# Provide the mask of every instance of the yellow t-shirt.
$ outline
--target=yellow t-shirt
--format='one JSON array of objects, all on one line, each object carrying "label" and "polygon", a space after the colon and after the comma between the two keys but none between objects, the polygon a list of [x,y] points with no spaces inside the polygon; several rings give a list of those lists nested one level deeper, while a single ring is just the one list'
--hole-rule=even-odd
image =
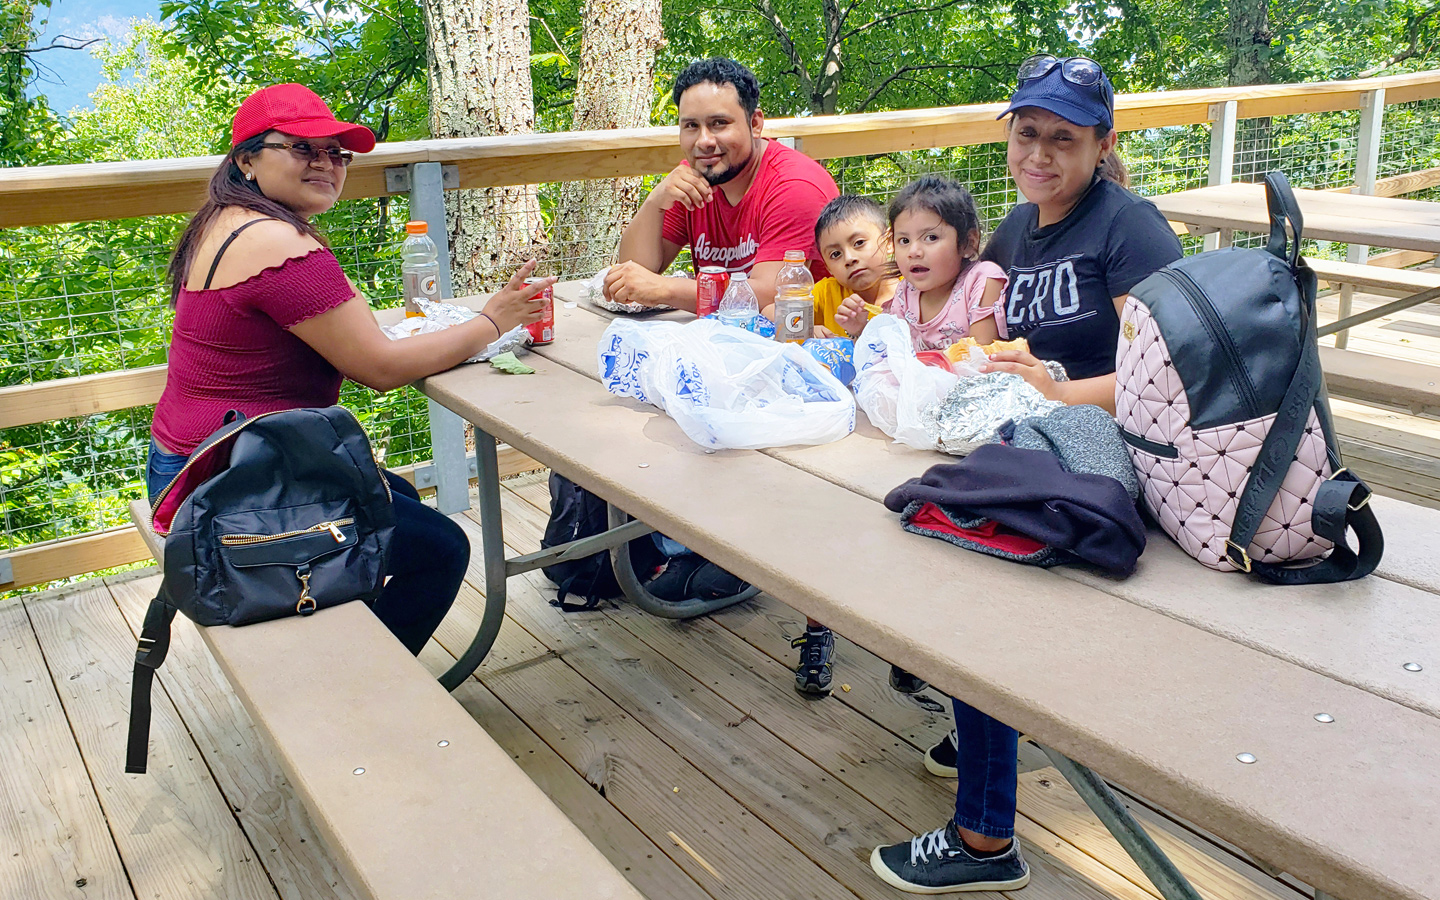
[{"label": "yellow t-shirt", "polygon": [[835,318],[835,314],[841,304],[850,294],[834,277],[827,277],[815,285],[811,291],[814,302],[814,324],[825,327],[838,337],[846,337],[847,333]]}]

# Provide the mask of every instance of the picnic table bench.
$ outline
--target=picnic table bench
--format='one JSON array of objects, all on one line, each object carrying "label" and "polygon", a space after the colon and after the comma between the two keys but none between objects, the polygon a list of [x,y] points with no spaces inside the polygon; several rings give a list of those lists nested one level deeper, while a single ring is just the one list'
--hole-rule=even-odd
[{"label": "picnic table bench", "polygon": [[[557,340],[529,358],[538,373],[516,378],[471,365],[430,377],[419,385],[427,396],[475,424],[477,449],[501,439],[868,649],[1033,736],[1079,781],[1091,770],[1145,795],[1275,867],[1345,900],[1440,897],[1440,661],[1433,656],[1440,627],[1440,577],[1425,535],[1435,534],[1435,514],[1376,498],[1393,547],[1378,576],[1343,585],[1279,588],[1204,569],[1156,532],[1134,577],[1117,581],[1080,566],[1040,571],[905,533],[880,501],[886,491],[946,457],[892,444],[863,420],[845,440],[817,447],[705,452],[659,410],[608,395],[597,382],[596,343],[609,317],[582,305],[557,310]],[[1132,843],[1127,846],[1167,897],[1188,896],[1185,884],[1166,883],[1165,862]],[[817,535],[830,535],[851,565],[814,553]],[[1104,782],[1077,787],[1093,807],[1104,804]],[[1096,811],[1125,844],[1125,822]],[[500,522],[482,511],[485,533],[499,541]],[[559,285],[556,302],[575,299],[575,285]]]},{"label": "picnic table bench", "polygon": [[[241,628],[220,626],[197,629],[257,727],[271,743],[287,777],[358,896],[378,900],[449,900],[460,897],[640,900],[640,895],[483,729],[360,602],[323,609],[312,616],[280,619]],[[149,526],[149,504],[135,499],[130,513],[157,562],[163,560],[163,542]]]}]

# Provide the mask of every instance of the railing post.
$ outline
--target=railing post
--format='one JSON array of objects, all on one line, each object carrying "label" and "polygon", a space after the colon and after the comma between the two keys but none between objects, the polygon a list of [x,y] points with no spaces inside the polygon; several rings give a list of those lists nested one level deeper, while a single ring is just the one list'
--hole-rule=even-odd
[{"label": "railing post", "polygon": [[[432,445],[432,458],[435,466],[436,502],[438,510],[447,515],[469,509],[469,467],[465,448],[464,419],[427,397]],[[428,222],[429,232],[438,249],[440,299],[453,298],[444,195],[442,164],[433,162],[411,164],[410,215],[412,220]]]},{"label": "railing post", "polygon": [[[1209,111],[1211,126],[1211,142],[1207,184],[1211,186],[1229,184],[1233,179],[1235,149],[1237,129],[1238,101],[1231,100],[1211,105]],[[1215,232],[1204,236],[1203,248],[1207,251],[1217,249],[1221,244],[1221,233]]]},{"label": "railing post", "polygon": [[[1364,94],[1362,100],[1353,193],[1371,195],[1375,193],[1378,171],[1379,152],[1383,135],[1383,118],[1385,103],[1385,89],[1381,87]],[[1343,320],[1351,316],[1354,285],[1341,285],[1338,308],[1338,319]],[[1368,262],[1369,246],[1350,244],[1347,253],[1347,262],[1363,264]],[[1348,344],[1348,328],[1335,333],[1335,346],[1343,350]]]}]

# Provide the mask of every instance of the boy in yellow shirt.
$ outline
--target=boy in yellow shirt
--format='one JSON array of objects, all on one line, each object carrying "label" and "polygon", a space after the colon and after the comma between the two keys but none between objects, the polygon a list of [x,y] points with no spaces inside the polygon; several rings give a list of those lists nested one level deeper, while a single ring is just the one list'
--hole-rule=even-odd
[{"label": "boy in yellow shirt", "polygon": [[857,338],[870,318],[865,307],[880,308],[894,298],[899,281],[898,269],[891,258],[892,248],[886,211],[879,203],[867,197],[846,194],[833,199],[822,209],[816,224],[816,242],[830,276],[816,284],[814,290],[816,337],[846,336]]},{"label": "boy in yellow shirt", "polygon": [[[871,198],[855,195],[842,195],[830,201],[820,212],[816,226],[816,243],[830,276],[813,287],[815,337],[859,336],[870,318],[866,306],[879,307],[893,299],[899,280],[898,270],[892,260],[889,225],[884,208]],[[831,663],[835,647],[832,631],[810,618],[805,634],[791,642],[800,649],[800,660],[796,670],[796,690],[807,696],[823,697],[830,693],[832,680]]]}]

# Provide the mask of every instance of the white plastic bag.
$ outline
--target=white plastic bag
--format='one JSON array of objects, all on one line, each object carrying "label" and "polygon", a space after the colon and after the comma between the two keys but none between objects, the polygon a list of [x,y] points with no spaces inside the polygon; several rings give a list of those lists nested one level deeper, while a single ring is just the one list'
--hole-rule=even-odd
[{"label": "white plastic bag", "polygon": [[849,393],[829,371],[798,344],[782,344],[707,318],[688,323],[613,321],[598,346],[600,375],[609,391],[653,403],[666,411],[696,443],[710,448],[747,449],[827,443],[842,438],[854,429],[855,402]]},{"label": "white plastic bag", "polygon": [[935,443],[923,425],[923,412],[945,398],[958,382],[958,375],[925,364],[916,359],[908,322],[887,314],[874,317],[868,324],[855,344],[855,365],[857,373],[853,385],[858,405],[874,425],[898,442],[920,449],[935,449]]}]

